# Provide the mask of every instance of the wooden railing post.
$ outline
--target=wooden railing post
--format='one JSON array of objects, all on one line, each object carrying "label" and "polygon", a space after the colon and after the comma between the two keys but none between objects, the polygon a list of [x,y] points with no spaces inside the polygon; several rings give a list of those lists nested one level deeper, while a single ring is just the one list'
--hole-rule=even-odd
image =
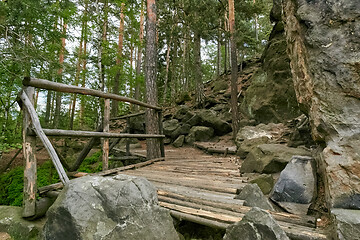
[{"label": "wooden railing post", "polygon": [[[162,135],[163,135],[163,125],[162,112],[160,109],[158,112],[159,129],[159,134]],[[159,141],[160,141],[160,145],[161,157],[163,157],[164,159],[165,155],[164,142],[164,138],[160,138]]]},{"label": "wooden railing post", "polygon": [[[103,138],[102,141],[102,153],[103,151],[102,160],[103,170],[107,170],[108,169],[109,155],[109,138]],[[104,109],[103,128],[103,132],[109,132],[110,113],[110,99],[104,99]]]},{"label": "wooden railing post", "polygon": [[[30,217],[36,215],[36,196],[37,188],[36,184],[37,176],[37,166],[35,153],[36,149],[36,136],[29,136],[27,133],[31,126],[31,118],[28,112],[24,106],[23,108],[23,128],[22,132],[23,140],[23,153],[25,161],[24,178],[23,204],[23,210],[22,217]],[[34,87],[25,87],[24,90],[31,102],[31,104],[34,104]]]},{"label": "wooden railing post", "polygon": [[[126,156],[130,156],[130,140],[128,137],[126,140]],[[126,132],[130,134],[130,117],[127,117],[126,120],[126,125],[127,127]]]}]

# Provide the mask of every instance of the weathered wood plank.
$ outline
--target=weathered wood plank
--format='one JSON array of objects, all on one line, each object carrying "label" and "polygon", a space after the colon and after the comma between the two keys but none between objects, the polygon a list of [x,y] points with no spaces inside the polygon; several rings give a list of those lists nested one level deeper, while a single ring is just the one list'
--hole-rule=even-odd
[{"label": "weathered wood plank", "polygon": [[161,110],[161,108],[160,107],[145,103],[142,102],[134,99],[125,97],[110,93],[105,93],[101,91],[77,86],[75,86],[59,83],[54,82],[46,80],[33,78],[25,77],[23,81],[23,85],[27,86],[31,86],[44,89],[67,93],[74,93],[78,94],[95,96],[96,97],[107,98],[118,101],[131,103],[134,104],[145,107],[157,110]]},{"label": "weathered wood plank", "polygon": [[43,129],[44,133],[48,136],[52,136],[73,137],[93,137],[114,138],[165,138],[165,135],[147,134],[137,134],[117,133],[96,132],[92,131],[79,131],[71,130],[51,129]]},{"label": "weathered wood plank", "polygon": [[[27,135],[27,130],[31,127],[32,121],[29,112],[23,109],[23,128],[22,132],[23,144],[23,153],[25,165],[24,174],[24,180],[23,203],[23,208],[22,217],[30,217],[36,215],[36,194],[37,188],[36,184],[37,178],[37,164],[35,152],[36,150],[36,137]],[[28,87],[23,90],[23,95],[29,96],[28,100],[28,104],[33,105],[34,101],[34,88]]]},{"label": "weathered wood plank", "polygon": [[[103,138],[102,141],[102,166],[103,170],[108,170],[109,160],[109,138]],[[104,111],[103,124],[104,128],[103,131],[104,133],[108,133],[110,129],[109,125],[110,113],[110,99],[104,99]]]},{"label": "weathered wood plank", "polygon": [[118,120],[130,118],[143,115],[146,113],[143,111],[142,112],[130,114],[122,116],[116,117],[114,117],[110,119],[111,121],[116,120]]},{"label": "weathered wood plank", "polygon": [[211,220],[204,218],[181,212],[180,211],[170,210],[170,214],[175,218],[179,219],[180,221],[185,220],[191,222],[197,223],[198,224],[207,226],[212,228],[221,229],[226,229],[230,224],[218,222],[218,221]]},{"label": "weathered wood plank", "polygon": [[20,97],[25,107],[31,118],[32,124],[38,137],[39,137],[47,150],[59,175],[60,180],[65,184],[69,182],[69,179],[66,174],[64,169],[63,168],[57,155],[49,140],[46,136],[41,127],[40,122],[37,116],[36,112],[27,95],[23,90],[20,95]]}]

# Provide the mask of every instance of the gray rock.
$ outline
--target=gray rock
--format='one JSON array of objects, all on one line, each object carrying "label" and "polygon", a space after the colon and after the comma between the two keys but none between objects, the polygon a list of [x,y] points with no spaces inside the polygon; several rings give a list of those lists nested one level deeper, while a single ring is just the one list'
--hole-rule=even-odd
[{"label": "gray rock", "polygon": [[186,142],[191,144],[192,143],[196,141],[209,141],[214,134],[214,130],[213,129],[209,127],[199,126],[196,126],[192,127],[189,134],[186,138]]},{"label": "gray rock", "polygon": [[176,139],[178,136],[182,135],[186,135],[190,133],[191,126],[189,124],[185,124],[181,123],[171,134],[170,132],[170,135],[172,139]]},{"label": "gray rock", "polygon": [[360,121],[360,73],[359,69],[360,53],[360,14],[359,1],[328,1],[324,0],[314,1],[292,0],[282,0],[283,17],[287,19],[284,25],[290,62],[297,99],[302,110],[309,116],[311,127],[312,137],[317,141],[325,142],[326,146],[323,151],[320,164],[324,169],[324,174],[327,179],[325,183],[326,194],[328,203],[333,207],[360,209]]},{"label": "gray rock", "polygon": [[53,206],[48,211],[48,218],[43,230],[43,235],[44,239],[84,239],[88,240],[95,239],[99,240],[122,239],[146,239],[150,240],[161,239],[179,239],[172,223],[172,219],[168,211],[159,207],[155,187],[144,178],[121,175],[112,177],[87,176],[73,180],[68,184],[60,194]]},{"label": "gray rock", "polygon": [[175,118],[181,121],[187,116],[188,112],[190,112],[190,108],[188,106],[182,105],[177,111],[174,116],[174,118]]},{"label": "gray rock", "polygon": [[236,155],[238,155],[241,159],[245,159],[250,151],[254,150],[260,145],[270,143],[270,139],[268,137],[264,136],[262,137],[250,139],[247,139],[238,143],[238,146]]},{"label": "gray rock", "polygon": [[339,240],[359,240],[360,238],[360,211],[358,210],[342,209],[332,209],[331,212],[335,217],[335,222],[338,236]]},{"label": "gray rock", "polygon": [[45,219],[41,219],[34,221],[29,221],[25,220],[21,217],[22,215],[22,207],[6,206],[0,206],[0,232],[4,232],[11,236],[15,240],[28,240],[38,239],[41,231],[45,223]]},{"label": "gray rock", "polygon": [[312,157],[297,156],[293,156],[289,163],[281,173],[279,178],[275,185],[273,190],[271,194],[271,199],[276,202],[289,202],[294,203],[307,204],[311,203],[316,196],[316,176],[315,161]]},{"label": "gray rock", "polygon": [[196,114],[194,115],[190,118],[190,119],[186,121],[186,123],[192,126],[195,126],[200,124],[201,120],[201,118]]},{"label": "gray rock", "polygon": [[180,126],[179,121],[176,119],[170,119],[172,120],[168,120],[163,122],[163,126],[164,134],[167,136],[171,136],[171,135],[173,132],[175,130]]},{"label": "gray rock", "polygon": [[263,174],[251,180],[250,183],[254,183],[258,185],[261,190],[264,194],[269,194],[272,190],[274,186],[274,180],[272,176],[273,175]]},{"label": "gray rock", "polygon": [[142,134],[145,133],[145,117],[146,116],[143,115],[139,116],[131,118],[130,125],[130,133],[138,134]]},{"label": "gray rock", "polygon": [[185,139],[185,136],[184,135],[180,135],[173,143],[173,146],[177,148],[182,147],[184,143]]},{"label": "gray rock", "polygon": [[286,234],[276,222],[270,214],[264,210],[254,207],[247,213],[245,215],[241,221],[229,226],[226,230],[226,233],[223,239],[226,240],[279,240],[289,240]]},{"label": "gray rock", "polygon": [[251,150],[242,164],[240,169],[241,173],[251,172],[264,173],[274,173],[281,172],[285,167],[294,155],[303,156],[311,156],[311,153],[309,151],[302,148],[290,148],[285,145],[277,144],[262,144],[257,147],[253,150]]},{"label": "gray rock", "polygon": [[215,134],[221,136],[228,133],[232,131],[230,124],[229,124],[218,117],[214,111],[208,110],[200,110],[198,114],[201,120],[201,125],[204,126],[213,128]]},{"label": "gray rock", "polygon": [[[260,123],[281,122],[285,122],[294,118],[301,114],[297,101],[291,74],[290,61],[286,51],[286,40],[282,23],[277,23],[272,30],[268,44],[263,54],[263,63],[261,68],[250,78],[251,84],[245,92],[244,98],[241,102],[240,109],[243,114],[247,117],[255,120]],[[281,14],[281,7],[276,9],[276,3],[275,2],[272,14],[274,17],[278,17],[279,10]]]},{"label": "gray rock", "polygon": [[242,190],[235,198],[237,199],[244,200],[244,206],[257,207],[266,210],[274,210],[273,206],[271,204],[268,200],[264,195],[260,188],[259,188],[257,184],[247,184]]}]

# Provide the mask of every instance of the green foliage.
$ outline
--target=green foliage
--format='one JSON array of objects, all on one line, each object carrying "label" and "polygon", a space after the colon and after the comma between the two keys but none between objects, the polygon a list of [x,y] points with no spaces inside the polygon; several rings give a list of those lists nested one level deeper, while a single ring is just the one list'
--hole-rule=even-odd
[{"label": "green foliage", "polygon": [[[23,177],[24,173],[24,167],[17,167],[7,172],[0,175],[0,205],[22,206],[24,181]],[[57,173],[51,161],[48,161],[38,167],[37,172],[37,187],[41,187],[56,183],[60,181]]]},{"label": "green foliage", "polygon": [[103,152],[99,151],[90,156],[90,157],[85,158],[78,170],[80,172],[93,173],[102,171],[102,163],[100,159],[102,153]]},{"label": "green foliage", "polygon": [[18,167],[6,173],[0,175],[0,205],[5,205],[20,206],[22,205],[23,193],[24,182],[23,181],[24,168],[22,167]]}]

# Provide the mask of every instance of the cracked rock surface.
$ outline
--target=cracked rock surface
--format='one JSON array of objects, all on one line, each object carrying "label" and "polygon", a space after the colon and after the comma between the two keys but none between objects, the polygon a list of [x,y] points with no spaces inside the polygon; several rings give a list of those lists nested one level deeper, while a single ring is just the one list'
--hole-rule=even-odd
[{"label": "cracked rock surface", "polygon": [[158,206],[158,201],[155,187],[148,181],[144,178],[127,176],[128,175],[119,175],[112,177],[88,176],[71,181],[69,185],[65,187],[52,207],[48,210],[48,218],[43,231],[43,239],[81,239],[92,240],[131,239],[135,240],[170,239],[178,239],[178,236],[174,228],[171,216],[168,211],[163,209]]}]

